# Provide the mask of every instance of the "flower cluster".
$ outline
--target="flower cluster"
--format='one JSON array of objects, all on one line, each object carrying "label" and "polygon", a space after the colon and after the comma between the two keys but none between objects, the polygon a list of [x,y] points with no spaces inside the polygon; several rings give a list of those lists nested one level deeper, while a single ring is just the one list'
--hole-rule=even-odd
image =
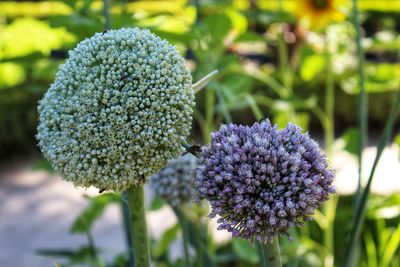
[{"label": "flower cluster", "polygon": [[196,157],[190,154],[185,154],[187,155],[182,156],[177,159],[171,160],[166,167],[162,168],[158,173],[153,175],[149,178],[151,187],[155,192],[155,194],[161,197],[167,201],[171,206],[177,207],[190,201],[192,195],[196,164]]},{"label": "flower cluster", "polygon": [[194,95],[191,85],[191,76],[185,65],[184,60],[175,48],[149,31],[136,28],[125,28],[97,34],[83,41],[69,54],[69,58],[57,73],[55,80],[39,104],[39,122],[37,138],[43,154],[66,180],[71,181],[77,186],[89,187],[94,186],[101,189],[118,191],[145,182],[147,176],[156,172],[167,163],[169,159],[177,157],[182,151],[182,145],[190,131],[194,101]]},{"label": "flower cluster", "polygon": [[264,243],[271,241],[274,237],[284,235],[289,236],[289,228],[294,225],[300,225],[305,221],[309,219],[313,212],[323,201],[327,200],[330,193],[334,193],[335,189],[332,185],[334,174],[328,167],[326,157],[320,150],[317,143],[312,140],[307,134],[302,134],[300,128],[292,124],[288,124],[283,130],[278,130],[276,126],[272,126],[268,119],[250,127],[231,124],[222,126],[218,131],[212,134],[211,146],[203,148],[195,181],[198,199],[207,199],[210,203],[212,210],[210,217],[221,216],[218,220],[219,228],[227,230],[233,235],[254,241],[257,240]]}]

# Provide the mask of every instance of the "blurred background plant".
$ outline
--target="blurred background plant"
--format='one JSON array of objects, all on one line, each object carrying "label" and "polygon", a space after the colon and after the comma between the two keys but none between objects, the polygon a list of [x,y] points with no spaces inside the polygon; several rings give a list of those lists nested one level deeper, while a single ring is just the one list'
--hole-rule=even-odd
[{"label": "blurred background plant", "polygon": [[[393,100],[400,87],[400,0],[361,0],[357,1],[335,0],[206,0],[164,0],[142,1],[114,0],[59,0],[55,1],[0,1],[0,157],[4,159],[34,152],[37,117],[36,109],[37,103],[52,81],[59,65],[63,63],[71,49],[81,40],[107,28],[134,27],[146,27],[176,46],[186,58],[195,82],[216,68],[220,72],[196,97],[197,102],[192,138],[194,143],[207,144],[210,139],[210,132],[218,128],[220,123],[250,123],[268,117],[281,127],[291,120],[319,138],[329,156],[345,151],[362,161],[360,151],[369,144],[374,144],[392,113],[392,118],[381,139],[379,153],[392,139],[392,127],[398,134],[400,117],[391,111]],[[284,266],[343,266],[345,261],[350,266],[400,266],[400,198],[396,195],[371,195],[360,182],[359,193],[352,195],[338,195],[329,201],[303,229],[293,229],[293,241],[281,239]],[[207,207],[195,206],[179,209],[177,213],[189,228],[189,254],[197,250],[199,236],[192,234],[201,231],[200,239],[212,256],[197,257],[196,266],[257,266],[259,259],[256,248],[239,239],[218,243],[207,229],[205,217]],[[112,194],[103,194],[88,199],[89,205],[71,226],[71,233],[86,234],[88,245],[71,250],[57,250],[44,248],[37,253],[61,259],[63,266],[83,265],[100,266],[128,266],[130,257],[128,249],[107,263],[91,237],[91,227],[108,204],[123,201],[123,197]],[[151,241],[153,257],[158,266],[186,266],[183,254],[176,261],[169,257],[174,240],[180,239],[181,227],[177,224],[164,231],[160,239]],[[360,230],[350,264],[346,249],[350,233]],[[156,196],[149,204],[148,210],[157,210],[167,204]],[[358,206],[361,228],[351,231],[351,221],[358,218],[352,211]],[[36,168],[48,167],[45,162],[39,161]],[[367,131],[373,137],[370,143],[365,139]],[[400,147],[400,133],[393,141]],[[354,3],[358,3],[358,9],[354,11]],[[365,202],[360,201],[365,191]]]}]

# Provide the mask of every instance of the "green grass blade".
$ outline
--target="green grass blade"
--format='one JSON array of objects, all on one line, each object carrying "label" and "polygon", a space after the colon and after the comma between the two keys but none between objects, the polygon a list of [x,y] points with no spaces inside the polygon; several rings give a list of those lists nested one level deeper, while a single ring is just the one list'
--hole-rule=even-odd
[{"label": "green grass blade", "polygon": [[262,119],[264,117],[262,112],[261,110],[254,99],[251,95],[246,95],[246,99],[251,109],[253,114],[258,121]]},{"label": "green grass blade", "polygon": [[371,231],[366,231],[364,235],[364,239],[367,257],[367,260],[370,267],[378,267],[377,258],[377,254],[376,245],[370,232]]},{"label": "green grass blade", "polygon": [[352,259],[355,255],[358,245],[361,233],[365,215],[365,210],[367,201],[375,171],[378,164],[381,156],[385,147],[388,142],[393,129],[394,124],[396,119],[400,112],[400,90],[399,90],[393,106],[388,120],[386,124],[383,132],[379,140],[377,151],[373,164],[366,186],[361,195],[360,199],[357,204],[355,218],[350,235],[349,244],[345,260],[345,264],[344,266],[348,267],[352,266],[351,263]]},{"label": "green grass blade", "polygon": [[389,265],[394,255],[400,244],[400,224],[392,234],[387,244],[383,255],[381,264],[378,266],[385,267],[389,266]]},{"label": "green grass blade", "polygon": [[368,121],[367,96],[365,88],[365,81],[364,54],[361,42],[362,37],[361,34],[361,27],[359,19],[359,14],[358,9],[357,0],[352,0],[353,6],[353,20],[354,26],[356,30],[356,42],[358,62],[358,71],[360,92],[358,98],[358,112],[359,134],[360,132],[358,147],[358,182],[356,202],[355,205],[360,199],[361,194],[362,168],[362,152],[367,142]]}]

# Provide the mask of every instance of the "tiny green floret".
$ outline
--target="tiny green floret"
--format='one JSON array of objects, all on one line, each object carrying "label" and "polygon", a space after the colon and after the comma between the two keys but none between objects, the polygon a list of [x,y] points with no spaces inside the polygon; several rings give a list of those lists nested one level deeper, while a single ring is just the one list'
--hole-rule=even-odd
[{"label": "tiny green floret", "polygon": [[194,101],[194,93],[192,89],[192,78],[185,65],[184,59],[172,45],[156,36],[149,31],[136,28],[125,28],[99,33],[79,43],[76,48],[69,53],[69,58],[59,70],[53,83],[39,104],[39,123],[37,136],[41,150],[56,170],[65,180],[73,182],[77,186],[87,187],[92,186],[106,190],[120,191],[135,185],[142,185],[148,176],[155,173],[171,159],[178,157],[182,150],[182,146],[190,132]]}]

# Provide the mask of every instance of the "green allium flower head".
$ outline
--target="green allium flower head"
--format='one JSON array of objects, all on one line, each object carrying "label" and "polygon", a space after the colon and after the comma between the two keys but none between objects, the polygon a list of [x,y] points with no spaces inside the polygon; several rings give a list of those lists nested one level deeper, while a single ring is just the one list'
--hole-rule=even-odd
[{"label": "green allium flower head", "polygon": [[173,46],[148,31],[135,28],[126,28],[96,34],[78,44],[76,48],[70,52],[69,58],[57,73],[55,80],[38,106],[39,115],[38,138],[40,147],[44,155],[67,181],[71,181],[77,186],[87,187],[94,186],[101,189],[119,191],[126,189],[130,186],[144,183],[147,176],[157,172],[169,159],[176,158],[182,151],[181,145],[189,134],[191,124],[194,101],[190,72],[186,69],[184,60]]}]

